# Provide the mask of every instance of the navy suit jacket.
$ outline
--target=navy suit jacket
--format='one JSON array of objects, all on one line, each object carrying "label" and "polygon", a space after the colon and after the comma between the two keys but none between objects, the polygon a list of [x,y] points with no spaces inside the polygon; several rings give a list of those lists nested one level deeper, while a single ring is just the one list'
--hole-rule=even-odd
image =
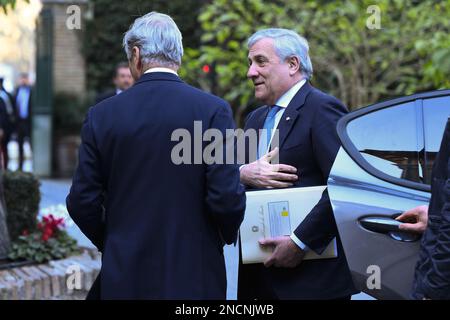
[{"label": "navy suit jacket", "polygon": [[[279,163],[286,164],[296,167],[299,178],[293,187],[304,187],[326,185],[330,170],[337,154],[340,145],[336,131],[336,124],[339,118],[348,112],[346,108],[339,100],[316,89],[306,82],[292,100],[286,109],[278,125],[279,133]],[[304,261],[296,268],[291,269],[270,267],[265,269],[261,264],[262,269],[260,273],[270,285],[280,299],[330,299],[348,296],[356,292],[353,284],[337,229],[327,191],[325,191],[321,199],[294,232],[297,237],[312,250],[320,255],[333,238],[337,238],[339,257],[335,259],[313,260]],[[245,129],[262,129],[269,107],[263,106],[252,112],[247,118]],[[241,265],[240,277],[245,275],[246,265]]]},{"label": "navy suit jacket", "polygon": [[96,105],[97,104],[106,99],[116,95],[116,90],[114,89],[115,90],[110,90],[102,93],[96,96],[95,101]]},{"label": "navy suit jacket", "polygon": [[89,110],[82,129],[82,143],[79,150],[79,164],[74,176],[72,187],[66,201],[70,215],[83,232],[102,252],[102,265],[98,289],[102,299],[226,299],[226,276],[222,245],[235,242],[245,208],[245,189],[240,183],[238,165],[202,164],[173,164],[171,156],[173,147],[181,141],[171,138],[174,130],[182,128],[190,133],[194,144],[194,121],[201,121],[203,131],[209,128],[216,128],[225,134],[225,130],[234,128],[231,109],[225,101],[187,85],[174,74],[166,73],[150,73],[144,75],[129,89],[96,105]]}]

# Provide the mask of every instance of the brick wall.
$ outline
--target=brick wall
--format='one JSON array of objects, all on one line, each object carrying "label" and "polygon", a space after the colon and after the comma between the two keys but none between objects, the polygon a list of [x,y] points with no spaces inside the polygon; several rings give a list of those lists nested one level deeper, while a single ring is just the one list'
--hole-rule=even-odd
[{"label": "brick wall", "polygon": [[[87,0],[53,0],[49,1],[43,0],[44,6],[52,9],[54,22],[53,33],[53,74],[54,92],[66,92],[80,94],[84,94],[86,89],[85,66],[85,62],[81,52],[82,46],[82,41],[84,25],[84,17],[88,9]],[[72,15],[67,13],[67,8],[72,5],[76,5],[80,7],[81,11],[81,29],[75,29],[71,30],[67,28],[66,21]]]},{"label": "brick wall", "polygon": [[[66,259],[51,261],[46,264],[35,265],[4,270],[0,270],[0,300],[73,300],[84,299],[87,293],[91,287],[101,267],[101,259],[100,255],[96,250],[86,249],[81,255],[73,256]],[[79,282],[75,277],[79,276]]]}]

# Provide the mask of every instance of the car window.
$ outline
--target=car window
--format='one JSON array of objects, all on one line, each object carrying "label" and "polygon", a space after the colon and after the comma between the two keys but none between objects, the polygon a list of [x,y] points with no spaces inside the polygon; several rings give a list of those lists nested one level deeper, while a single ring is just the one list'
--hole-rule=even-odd
[{"label": "car window", "polygon": [[447,120],[450,115],[450,97],[448,96],[426,99],[423,100],[424,135],[425,141],[425,169],[426,167],[425,181],[427,184],[431,184],[431,172],[434,161],[439,150]]},{"label": "car window", "polygon": [[354,145],[367,162],[377,169],[390,176],[415,182],[423,183],[425,167],[423,154],[424,146],[423,131],[421,117],[421,106],[414,101],[377,110],[354,119],[349,122],[347,126],[347,134]]}]

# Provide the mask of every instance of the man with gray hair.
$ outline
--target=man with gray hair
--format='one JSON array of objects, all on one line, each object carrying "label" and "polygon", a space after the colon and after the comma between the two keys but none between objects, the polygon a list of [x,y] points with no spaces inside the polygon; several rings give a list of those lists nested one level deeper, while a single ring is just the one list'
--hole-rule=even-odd
[{"label": "man with gray hair", "polygon": [[[105,299],[226,299],[226,279],[223,246],[235,242],[245,208],[245,191],[239,180],[238,164],[192,163],[192,161],[176,164],[171,154],[178,141],[173,141],[173,133],[180,128],[194,137],[194,122],[202,124],[202,130],[212,129],[219,130],[225,139],[226,130],[235,128],[230,107],[225,101],[187,85],[177,75],[183,53],[181,34],[173,20],[168,15],[152,12],[136,19],[124,36],[123,43],[135,83],[131,88],[92,107],[88,113],[82,129],[82,142],[79,152],[79,163],[67,201],[67,208],[73,220],[102,253],[102,268],[89,297]],[[203,143],[200,147],[201,156],[210,143]],[[199,156],[185,150],[190,155]]]},{"label": "man with gray hair", "polygon": [[[337,99],[318,90],[309,83],[313,70],[307,40],[291,30],[272,28],[258,31],[248,39],[249,52],[248,57],[249,67],[247,76],[255,85],[255,97],[265,104],[248,115],[244,129],[267,129],[267,136],[259,136],[258,159],[250,160],[240,168],[240,180],[250,189],[284,188],[289,187],[305,187],[326,185],[329,173],[340,145],[336,131],[336,124],[339,118],[347,112],[346,107]],[[240,264],[239,272],[238,299],[349,299],[356,291],[353,284],[337,229],[327,191],[325,191],[320,201],[310,212],[301,224],[293,227],[291,234],[275,238],[267,238],[259,242],[263,247],[273,247],[273,254],[262,264]],[[333,238],[337,238],[338,258],[302,261],[306,252],[311,250],[320,255]],[[275,133],[278,129],[278,146],[271,147],[271,140]],[[275,157],[279,158],[277,164],[270,163]]]}]

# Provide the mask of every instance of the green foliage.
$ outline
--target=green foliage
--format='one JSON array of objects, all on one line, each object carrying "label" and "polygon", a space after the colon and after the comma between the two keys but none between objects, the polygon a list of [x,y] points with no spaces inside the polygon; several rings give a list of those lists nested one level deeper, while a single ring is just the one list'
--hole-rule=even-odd
[{"label": "green foliage", "polygon": [[54,108],[53,117],[53,127],[56,135],[62,135],[79,134],[88,109],[92,105],[93,97],[89,95],[87,97],[83,97],[73,94],[61,92],[55,94],[53,104]]},{"label": "green foliage", "polygon": [[7,210],[7,223],[10,237],[13,242],[15,240],[21,235],[24,230],[34,230],[36,227],[36,220],[38,213],[41,196],[39,188],[40,184],[39,180],[32,174],[19,171],[12,172],[10,171],[6,171],[3,177],[5,202]]},{"label": "green foliage", "polygon": [[[0,7],[6,15],[8,13],[8,9],[13,9],[14,11],[15,6],[17,1],[15,0],[0,0]],[[29,2],[29,0],[24,0],[27,2]]]},{"label": "green foliage", "polygon": [[[431,0],[387,0],[301,1],[273,0],[157,1],[133,0],[124,6],[122,2],[105,0],[93,0],[96,9],[94,19],[87,22],[84,51],[87,59],[88,83],[90,90],[102,90],[110,86],[115,64],[126,59],[121,43],[123,35],[135,18],[153,10],[171,15],[182,31],[185,53],[179,73],[185,81],[222,97],[232,104],[237,122],[242,123],[243,116],[260,102],[254,101],[252,84],[247,79],[247,38],[258,29],[270,27],[281,27],[295,30],[308,39],[314,70],[313,85],[336,96],[352,109],[385,99],[417,92],[450,87],[450,0],[441,1]],[[380,7],[381,29],[369,29],[366,25],[372,14],[366,10],[372,5]],[[206,63],[212,68],[206,75],[201,69]]]},{"label": "green foliage", "polygon": [[235,117],[239,122],[248,104],[257,104],[253,100],[253,88],[251,82],[246,79],[247,67],[247,54],[246,41],[249,36],[259,28],[275,26],[279,18],[284,16],[284,8],[270,1],[250,0],[238,1],[218,0],[206,6],[199,18],[202,28],[201,46],[190,55],[180,70],[181,77],[188,82],[196,84],[207,90],[208,88],[195,81],[202,78],[201,69],[195,64],[213,64],[213,81],[215,85],[210,91],[230,102],[235,112]]},{"label": "green foliage", "polygon": [[42,240],[42,233],[37,231],[30,234],[21,236],[12,244],[12,248],[8,256],[9,259],[14,260],[26,260],[41,263],[56,259],[63,259],[70,255],[78,252],[77,242],[67,234],[67,232],[63,230],[59,230],[56,236],[51,238],[46,241]]},{"label": "green foliage", "polygon": [[[425,41],[417,41],[415,45],[416,50],[424,57],[428,59],[424,66],[424,82],[431,84],[437,88],[442,89],[450,87],[450,35],[449,28],[446,30],[440,30],[434,33],[430,38]],[[447,17],[450,11],[447,7]]]},{"label": "green foliage", "polygon": [[203,4],[208,0],[174,0],[170,1],[160,0],[154,0],[150,1],[142,0],[132,0],[125,3],[123,1],[99,0],[90,0],[94,5],[94,18],[86,23],[86,30],[84,38],[84,52],[87,63],[87,69],[88,89],[100,92],[112,86],[112,79],[115,67],[118,62],[127,60],[122,44],[123,35],[128,29],[133,21],[138,17],[152,11],[156,11],[170,15],[178,25],[183,35],[183,43],[185,47],[197,47],[199,43],[199,39],[201,31],[197,17]]},{"label": "green foliage", "polygon": [[[248,106],[254,105],[252,84],[246,79],[247,65],[247,38],[257,30],[269,27],[281,27],[295,30],[308,39],[314,70],[313,85],[336,96],[352,109],[384,99],[415,92],[450,87],[450,69],[449,65],[450,43],[450,1],[374,0],[348,0],[336,2],[327,1],[249,0],[217,0],[205,7],[199,18],[202,29],[201,45],[195,49],[186,50],[188,55],[180,74],[189,82],[200,84],[198,80],[201,76],[200,64],[205,63],[214,63],[214,93],[222,96],[232,104],[238,121],[247,112]],[[381,29],[370,29],[366,27],[367,19],[372,15],[366,11],[370,5],[379,5],[381,16]]]}]

